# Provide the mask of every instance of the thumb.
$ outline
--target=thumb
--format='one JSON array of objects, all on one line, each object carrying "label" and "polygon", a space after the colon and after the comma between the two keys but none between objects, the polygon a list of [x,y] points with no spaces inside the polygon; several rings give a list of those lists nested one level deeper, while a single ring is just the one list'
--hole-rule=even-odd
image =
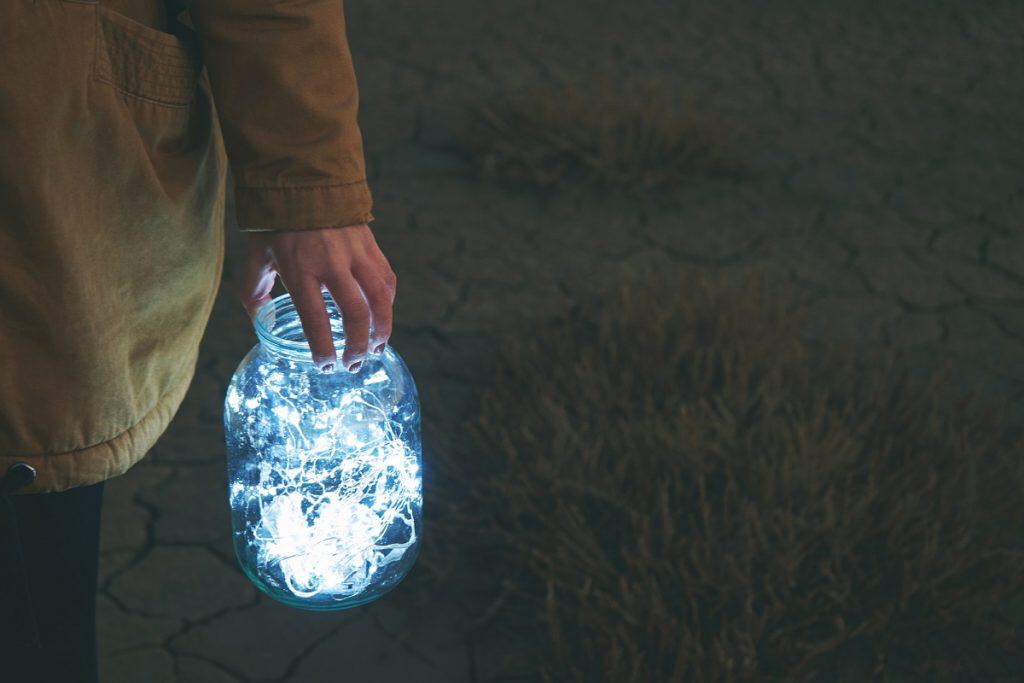
[{"label": "thumb", "polygon": [[245,260],[245,273],[240,294],[241,301],[250,318],[254,318],[258,309],[270,300],[270,295],[275,281],[276,275],[272,253],[268,245],[256,236],[251,236],[248,242]]}]

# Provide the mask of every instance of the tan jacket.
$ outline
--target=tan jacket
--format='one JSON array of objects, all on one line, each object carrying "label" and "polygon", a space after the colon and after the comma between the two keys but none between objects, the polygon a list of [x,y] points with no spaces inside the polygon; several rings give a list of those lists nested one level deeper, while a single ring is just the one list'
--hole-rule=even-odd
[{"label": "tan jacket", "polygon": [[193,375],[198,347],[218,285],[223,255],[223,212],[227,157],[235,179],[239,224],[246,230],[282,230],[358,224],[372,220],[357,115],[357,88],[345,36],[342,0],[194,0],[183,20],[192,27],[172,36],[162,0],[2,0],[0,8],[0,475],[13,462],[25,460],[39,471],[31,491],[52,491],[97,482],[124,472],[147,452],[172,418]]}]

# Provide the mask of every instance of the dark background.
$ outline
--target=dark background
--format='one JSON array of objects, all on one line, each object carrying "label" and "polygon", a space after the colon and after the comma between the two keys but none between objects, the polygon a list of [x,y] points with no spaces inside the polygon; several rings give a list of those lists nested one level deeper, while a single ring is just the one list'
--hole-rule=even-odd
[{"label": "dark background", "polygon": [[[352,0],[346,3],[351,45],[361,90],[361,120],[375,201],[373,231],[399,278],[392,346],[407,360],[420,389],[427,461],[453,439],[489,374],[498,340],[524,334],[570,306],[593,299],[628,266],[651,270],[706,269],[738,275],[755,268],[768,272],[778,292],[796,295],[813,312],[806,336],[824,341],[843,339],[908,349],[921,369],[952,358],[965,382],[1006,360],[988,389],[1019,401],[1024,392],[1024,59],[1024,3],[989,0],[678,1]],[[108,484],[104,520],[99,622],[103,677],[110,681],[486,681],[487,663],[463,637],[465,616],[444,591],[417,597],[417,578],[376,604],[339,614],[308,614],[279,605],[258,593],[237,568],[230,545],[221,414],[224,389],[238,362],[256,340],[236,297],[241,239],[232,233],[222,289],[207,332],[192,389],[169,431],[142,464]],[[727,140],[726,155],[739,172],[723,175],[694,172],[651,201],[624,194],[580,195],[568,187],[545,190],[491,179],[462,137],[480,104],[524,88],[596,84],[629,98],[632,88],[653,84],[669,106],[690,107]]]}]

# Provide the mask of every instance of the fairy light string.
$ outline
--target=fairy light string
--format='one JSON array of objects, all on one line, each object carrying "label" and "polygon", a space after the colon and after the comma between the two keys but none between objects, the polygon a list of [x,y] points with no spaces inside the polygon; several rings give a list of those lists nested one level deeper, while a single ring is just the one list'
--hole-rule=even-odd
[{"label": "fairy light string", "polygon": [[270,357],[254,366],[254,378],[241,389],[233,383],[227,394],[228,408],[243,417],[244,433],[241,439],[258,463],[258,477],[234,480],[231,486],[232,509],[241,509],[255,503],[259,518],[243,532],[255,555],[260,575],[281,576],[288,591],[297,598],[349,599],[368,590],[387,566],[399,561],[417,542],[416,519],[422,504],[418,451],[411,445],[389,390],[390,379],[382,368],[329,400],[316,399],[307,374],[290,361]]}]

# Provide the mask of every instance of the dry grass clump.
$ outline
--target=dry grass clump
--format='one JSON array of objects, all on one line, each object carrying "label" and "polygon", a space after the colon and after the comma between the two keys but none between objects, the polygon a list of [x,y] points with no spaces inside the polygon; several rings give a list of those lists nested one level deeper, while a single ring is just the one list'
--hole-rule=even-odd
[{"label": "dry grass clump", "polygon": [[486,173],[515,184],[563,188],[567,181],[604,190],[629,193],[669,190],[696,170],[725,170],[721,132],[709,121],[688,111],[678,111],[653,87],[614,88],[599,85],[585,90],[567,86],[540,86],[506,94],[478,108],[476,125],[468,130],[461,140]]},{"label": "dry grass clump", "polygon": [[491,622],[546,633],[547,656],[536,664],[550,681],[599,681],[862,680],[891,675],[989,677],[1024,670],[1021,617],[1001,608],[1021,594],[1024,577],[1024,525],[1019,507],[1024,484],[1024,438],[1007,433],[998,404],[980,412],[975,397],[946,401],[942,375],[920,386],[892,354],[876,359],[810,348],[797,340],[795,320],[757,280],[729,289],[696,277],[627,286],[596,315],[571,315],[557,328],[529,331],[523,344],[507,352],[471,426],[472,447],[462,458],[467,495],[452,526],[460,547],[473,549],[466,569],[495,577],[509,592],[490,607]]}]

